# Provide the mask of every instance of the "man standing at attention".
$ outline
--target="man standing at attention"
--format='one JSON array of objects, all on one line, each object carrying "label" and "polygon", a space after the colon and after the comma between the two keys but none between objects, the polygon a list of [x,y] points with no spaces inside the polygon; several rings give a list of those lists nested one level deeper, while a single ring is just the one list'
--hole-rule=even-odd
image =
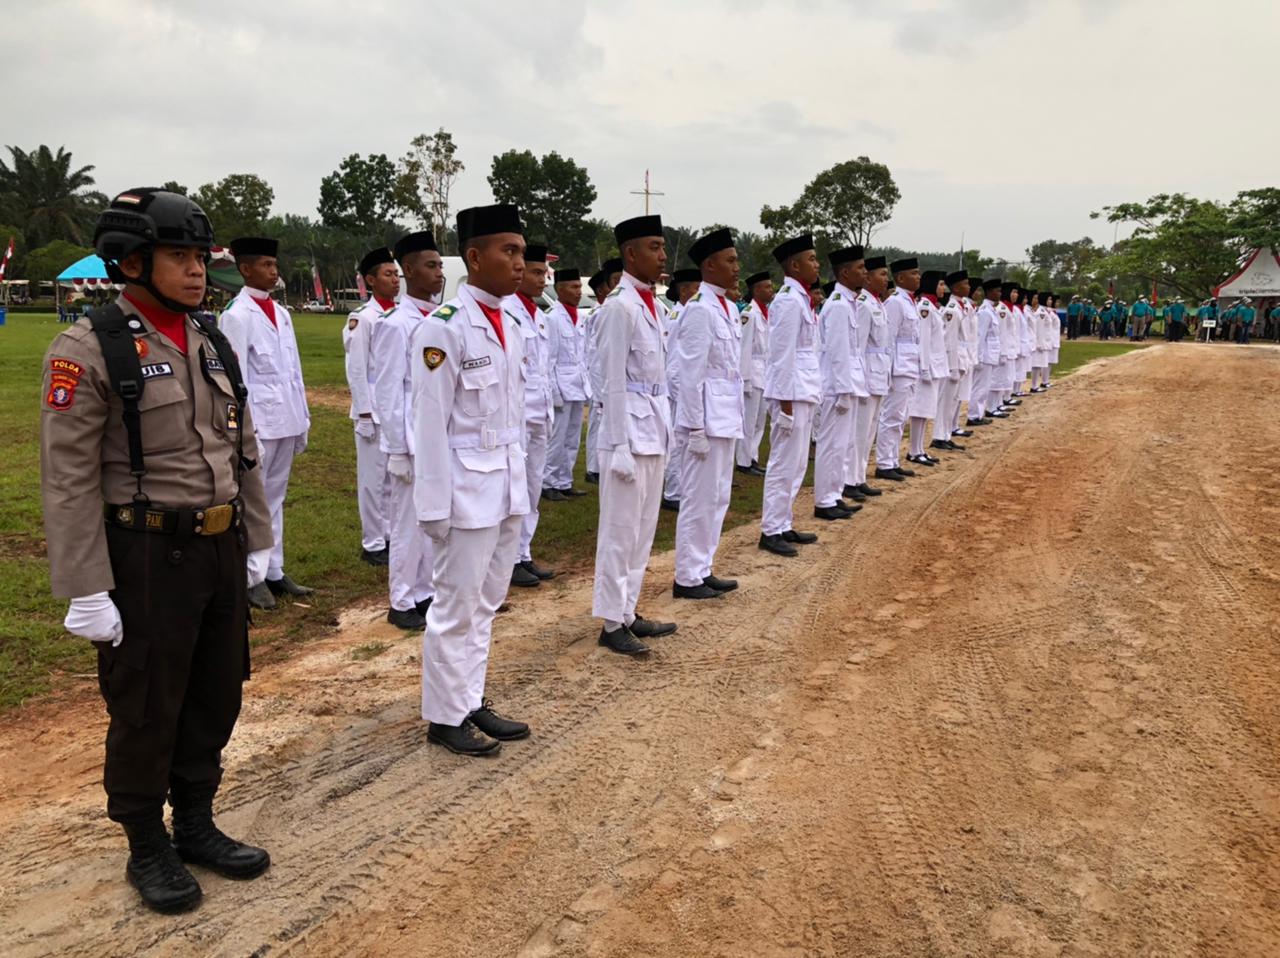
[{"label": "man standing at attention", "polygon": [[220,316],[218,326],[230,341],[240,360],[257,430],[259,460],[271,518],[273,541],[271,548],[251,553],[248,560],[249,600],[256,608],[273,609],[277,595],[306,596],[314,590],[296,583],[283,571],[283,510],[293,458],[306,450],[310,421],[297,344],[289,311],[269,297],[278,280],[277,240],[262,238],[242,238],[231,241],[231,250],[245,285]]},{"label": "man standing at attention", "polygon": [[897,481],[915,475],[914,471],[900,466],[900,448],[909,405],[920,376],[920,319],[915,302],[915,294],[920,285],[921,277],[917,259],[913,257],[895,261],[889,266],[896,287],[884,304],[889,337],[893,345],[893,363],[890,389],[881,406],[876,447],[876,477]]},{"label": "man standing at attention", "polygon": [[765,370],[767,353],[767,327],[768,309],[774,295],[773,283],[769,272],[763,271],[749,276],[746,283],[749,303],[740,316],[742,327],[740,371],[743,379],[744,399],[744,437],[737,443],[736,458],[737,471],[762,478],[766,473],[759,465],[758,459],[767,413],[764,391]]},{"label": "man standing at attention", "polygon": [[575,267],[556,268],[554,282],[557,300],[547,315],[550,366],[552,370],[551,388],[554,408],[554,421],[548,449],[543,489],[543,497],[554,502],[586,494],[572,487],[573,473],[580,447],[585,404],[590,400],[586,360],[586,328],[579,315],[582,287],[580,272]]}]

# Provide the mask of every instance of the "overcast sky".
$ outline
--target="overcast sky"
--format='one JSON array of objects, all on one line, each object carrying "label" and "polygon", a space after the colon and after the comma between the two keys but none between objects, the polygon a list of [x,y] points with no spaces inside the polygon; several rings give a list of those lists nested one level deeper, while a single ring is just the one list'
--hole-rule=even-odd
[{"label": "overcast sky", "polygon": [[173,179],[193,187],[236,171],[261,174],[275,190],[275,211],[316,215],[319,181],[351,152],[403,155],[411,136],[443,127],[453,133],[466,167],[454,191],[455,207],[492,201],[486,178],[492,156],[511,148],[566,154],[587,168],[599,194],[594,212],[612,221],[643,211],[640,189],[647,166],[666,222],[698,228],[716,221],[758,231],[760,206],[791,203],[817,171],[862,154],[889,165],[903,197],[877,241],[909,248],[951,250],[961,244],[1015,260],[1041,238],[1112,240],[1113,226],[1087,218],[1091,210],[1168,190],[1225,199],[1242,189],[1275,185],[1280,165],[1280,114],[1274,106],[1280,3],[1275,0],[807,0],[645,0],[641,2],[442,3],[407,0],[224,0],[216,4],[110,0],[5,3],[4,144],[67,146],[78,163],[93,163],[99,186],[106,193]]}]

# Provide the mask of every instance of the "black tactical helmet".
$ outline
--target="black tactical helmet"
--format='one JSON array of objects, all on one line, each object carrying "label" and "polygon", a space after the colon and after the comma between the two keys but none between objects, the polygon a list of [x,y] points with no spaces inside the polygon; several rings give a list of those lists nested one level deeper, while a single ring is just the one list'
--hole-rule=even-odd
[{"label": "black tactical helmet", "polygon": [[182,195],[153,188],[141,188],[127,191],[117,196],[99,216],[94,232],[94,246],[97,253],[110,267],[133,252],[158,245],[185,246],[209,250],[213,245],[213,231],[209,219],[196,203]]}]

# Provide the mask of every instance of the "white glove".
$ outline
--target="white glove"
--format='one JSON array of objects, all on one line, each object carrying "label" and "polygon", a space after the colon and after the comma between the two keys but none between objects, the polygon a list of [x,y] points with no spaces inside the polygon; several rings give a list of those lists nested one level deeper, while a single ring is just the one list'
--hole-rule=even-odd
[{"label": "white glove", "polygon": [[629,483],[634,482],[636,478],[635,465],[634,459],[628,445],[623,444],[614,448],[609,467],[610,473],[622,481]]},{"label": "white glove", "polygon": [[295,438],[294,453],[296,455],[300,455],[306,450],[308,443],[308,433],[305,432]]},{"label": "white glove", "polygon": [[411,457],[406,454],[392,454],[388,456],[387,466],[388,472],[392,477],[401,482],[408,483],[413,480],[413,465]]},{"label": "white glove", "polygon": [[448,518],[434,520],[422,521],[419,522],[420,527],[433,541],[440,542],[446,538],[451,528],[451,520]]},{"label": "white glove", "polygon": [[837,414],[844,415],[848,413],[852,407],[851,397],[845,393],[838,395],[834,404],[834,409]]},{"label": "white glove", "polygon": [[552,395],[552,402],[554,410],[563,408],[564,402],[562,397],[558,389],[554,389]]},{"label": "white glove", "polygon": [[367,440],[373,440],[376,436],[376,426],[371,417],[365,417],[363,416],[356,419],[355,431],[356,435]]},{"label": "white glove", "polygon": [[774,417],[777,427],[782,434],[790,434],[794,426],[794,416],[784,413],[780,409]]},{"label": "white glove", "polygon": [[695,457],[700,460],[706,458],[710,449],[708,439],[703,429],[689,431],[686,449]]},{"label": "white glove", "polygon": [[64,623],[65,628],[71,633],[95,642],[110,642],[113,647],[117,646],[122,642],[123,634],[122,621],[118,610],[106,591],[72,599]]}]

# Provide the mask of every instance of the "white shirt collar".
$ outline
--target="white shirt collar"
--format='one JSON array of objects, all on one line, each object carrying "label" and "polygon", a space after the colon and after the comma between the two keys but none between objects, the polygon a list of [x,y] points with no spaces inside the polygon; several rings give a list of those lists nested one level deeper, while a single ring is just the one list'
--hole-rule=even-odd
[{"label": "white shirt collar", "polygon": [[837,281],[835,291],[843,294],[847,299],[856,300],[859,292],[852,289]]},{"label": "white shirt collar", "polygon": [[726,296],[726,288],[718,286],[704,280],[701,283],[701,287],[708,289],[717,296],[722,297]]},{"label": "white shirt collar", "polygon": [[493,295],[479,288],[468,283],[461,284],[471,296],[474,299],[479,303],[492,308],[498,307],[501,303],[501,298]]},{"label": "white shirt collar", "polygon": [[638,289],[653,290],[653,284],[644,283],[628,272],[624,271],[621,279],[620,284],[624,283],[634,288]]},{"label": "white shirt collar", "polygon": [[784,278],[784,285],[789,285],[805,295],[807,299],[809,295],[808,290],[797,280],[792,277],[788,276]]},{"label": "white shirt collar", "polygon": [[264,300],[270,298],[270,291],[257,289],[246,285],[243,287],[249,296],[258,300]]},{"label": "white shirt collar", "polygon": [[402,297],[402,302],[407,301],[418,307],[418,309],[424,313],[429,313],[435,309],[438,305],[429,300],[419,299],[405,292]]}]

